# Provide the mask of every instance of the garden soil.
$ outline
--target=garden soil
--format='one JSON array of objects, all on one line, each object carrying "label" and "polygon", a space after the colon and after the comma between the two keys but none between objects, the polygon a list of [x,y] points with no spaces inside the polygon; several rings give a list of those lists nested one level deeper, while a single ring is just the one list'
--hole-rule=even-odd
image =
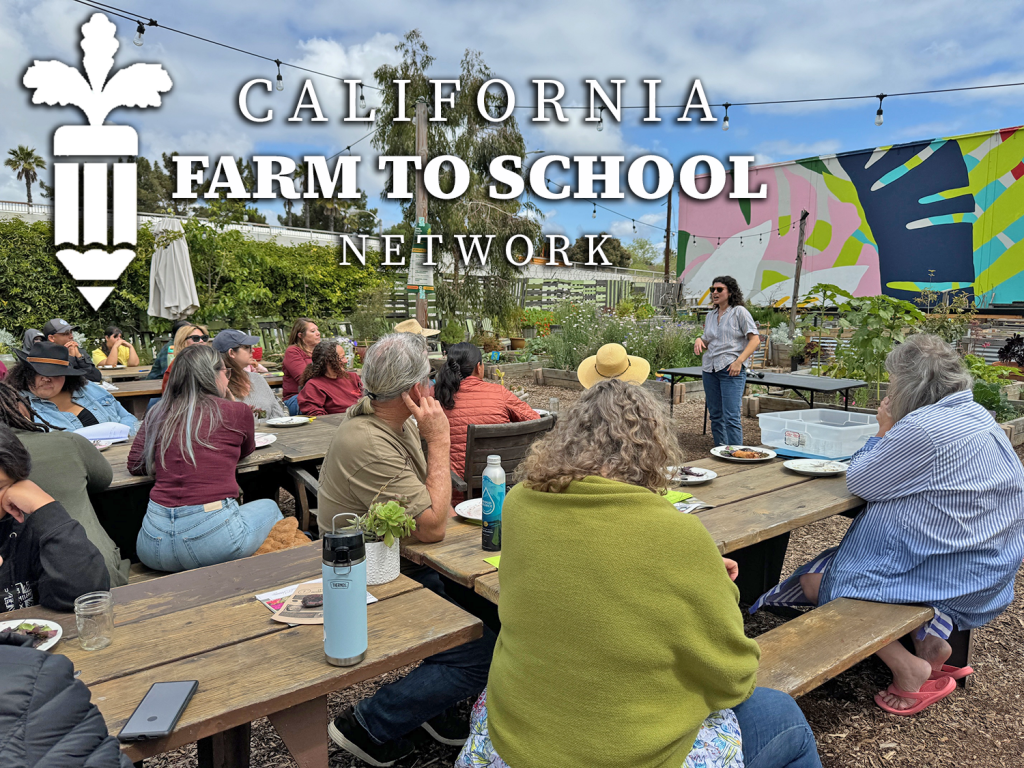
[{"label": "garden soil", "polygon": [[[975,634],[974,672],[968,689],[959,688],[950,696],[915,717],[895,717],[882,712],[873,702],[874,694],[892,682],[886,667],[873,658],[861,663],[798,700],[817,738],[823,768],[961,768],[968,765],[989,768],[1019,768],[1024,765],[1024,708],[1021,701],[1024,679],[1024,583],[1018,577],[1016,599],[1004,614]],[[850,520],[838,516],[800,529],[792,533],[785,566],[786,575],[822,550],[839,542]],[[705,458],[714,441],[701,433],[703,402],[691,401],[676,406],[673,418],[687,461]],[[273,726],[265,718],[252,724],[252,766],[283,768],[295,766]],[[396,764],[396,768],[452,767],[459,749],[436,744],[421,731],[416,752]],[[527,390],[525,400],[535,408],[547,408],[550,396],[559,398],[561,411],[577,402],[582,392],[534,384],[532,377],[509,377],[507,385]],[[411,666],[328,697],[331,716],[415,668]],[[147,768],[190,768],[197,765],[195,745],[191,745],[146,761]],[[747,635],[757,636],[783,621],[773,615],[746,617]],[[331,768],[362,768],[365,764],[331,745]],[[745,441],[752,444],[759,443],[758,420],[743,418]],[[1024,462],[1024,445],[1016,450]],[[470,701],[462,706],[468,719]]]}]

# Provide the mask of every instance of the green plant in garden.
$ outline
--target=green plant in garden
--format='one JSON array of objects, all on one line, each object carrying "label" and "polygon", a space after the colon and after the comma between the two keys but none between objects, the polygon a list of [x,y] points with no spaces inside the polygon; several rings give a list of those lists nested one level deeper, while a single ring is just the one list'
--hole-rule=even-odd
[{"label": "green plant in garden", "polygon": [[13,354],[15,349],[19,349],[21,345],[13,334],[4,329],[0,329],[0,354]]},{"label": "green plant in garden", "polygon": [[771,306],[765,307],[753,305],[747,303],[746,307],[757,325],[766,325],[770,327],[775,327],[780,323],[784,323],[788,324],[788,313]]},{"label": "green plant in garden", "polygon": [[452,345],[464,341],[466,334],[465,328],[454,321],[448,321],[444,327],[438,337],[439,341],[447,345]]},{"label": "green plant in garden", "polygon": [[550,326],[555,320],[555,314],[548,310],[543,310],[534,308],[530,308],[525,310],[525,318],[522,323],[524,328],[533,327],[537,329],[538,336],[548,336],[550,333]]},{"label": "green plant in garden", "polygon": [[973,388],[974,400],[988,410],[994,412],[997,421],[1002,422],[1015,418],[1019,413],[1009,403],[1006,393],[1002,391],[1002,385],[998,382],[976,381]]},{"label": "green plant in garden", "polygon": [[947,293],[945,302],[939,303],[940,294],[934,291],[924,290],[914,302],[926,308],[926,315],[919,328],[920,332],[938,335],[950,344],[956,344],[967,334],[971,321],[977,312],[974,302],[965,291],[954,292],[951,296]]},{"label": "green plant in garden", "polygon": [[1024,367],[1024,338],[1019,334],[1014,334],[1007,338],[1005,343],[998,351],[998,358],[1000,362],[1012,364],[1019,366]]},{"label": "green plant in garden", "polygon": [[390,329],[386,318],[386,303],[389,292],[387,286],[377,285],[361,291],[358,297],[358,309],[349,315],[348,318],[357,341],[372,341],[387,333]]},{"label": "green plant in garden", "polygon": [[371,505],[367,513],[358,518],[358,528],[363,531],[367,541],[382,541],[386,546],[391,547],[397,539],[410,535],[416,529],[416,521],[398,501],[392,500],[385,502],[376,502]]},{"label": "green plant in garden", "polygon": [[998,383],[1006,381],[1012,372],[1006,368],[988,364],[984,359],[978,356],[969,354],[964,357],[964,362],[975,381],[979,381],[989,383]]}]

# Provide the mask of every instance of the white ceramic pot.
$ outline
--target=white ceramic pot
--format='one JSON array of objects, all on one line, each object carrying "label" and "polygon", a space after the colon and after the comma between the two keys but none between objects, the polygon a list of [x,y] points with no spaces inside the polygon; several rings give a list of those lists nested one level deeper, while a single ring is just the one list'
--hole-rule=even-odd
[{"label": "white ceramic pot", "polygon": [[365,544],[366,552],[366,567],[367,585],[381,585],[397,579],[400,574],[400,546],[397,539],[390,548],[382,542],[373,542]]}]

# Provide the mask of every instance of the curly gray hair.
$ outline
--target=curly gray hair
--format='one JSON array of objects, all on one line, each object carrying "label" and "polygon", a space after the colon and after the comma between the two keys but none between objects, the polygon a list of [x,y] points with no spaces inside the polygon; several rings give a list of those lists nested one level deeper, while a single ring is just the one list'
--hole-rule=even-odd
[{"label": "curly gray hair", "polygon": [[887,355],[885,366],[889,374],[889,409],[894,419],[898,421],[917,409],[933,404],[950,395],[973,387],[973,378],[954,348],[939,336],[928,334],[914,334]]}]

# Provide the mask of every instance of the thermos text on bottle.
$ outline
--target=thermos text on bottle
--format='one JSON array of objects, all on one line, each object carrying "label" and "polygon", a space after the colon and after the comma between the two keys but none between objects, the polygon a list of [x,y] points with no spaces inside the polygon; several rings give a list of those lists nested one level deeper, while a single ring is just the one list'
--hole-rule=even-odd
[{"label": "thermos text on bottle", "polygon": [[338,666],[349,666],[357,664],[364,659],[368,647],[365,548],[362,532],[354,529],[324,534],[322,567],[323,587],[324,644],[327,660],[330,664]]},{"label": "thermos text on bottle", "polygon": [[505,472],[501,465],[501,457],[497,455],[490,455],[487,459],[487,465],[482,475],[482,548],[486,551],[501,551],[501,514],[506,491],[506,479]]}]

